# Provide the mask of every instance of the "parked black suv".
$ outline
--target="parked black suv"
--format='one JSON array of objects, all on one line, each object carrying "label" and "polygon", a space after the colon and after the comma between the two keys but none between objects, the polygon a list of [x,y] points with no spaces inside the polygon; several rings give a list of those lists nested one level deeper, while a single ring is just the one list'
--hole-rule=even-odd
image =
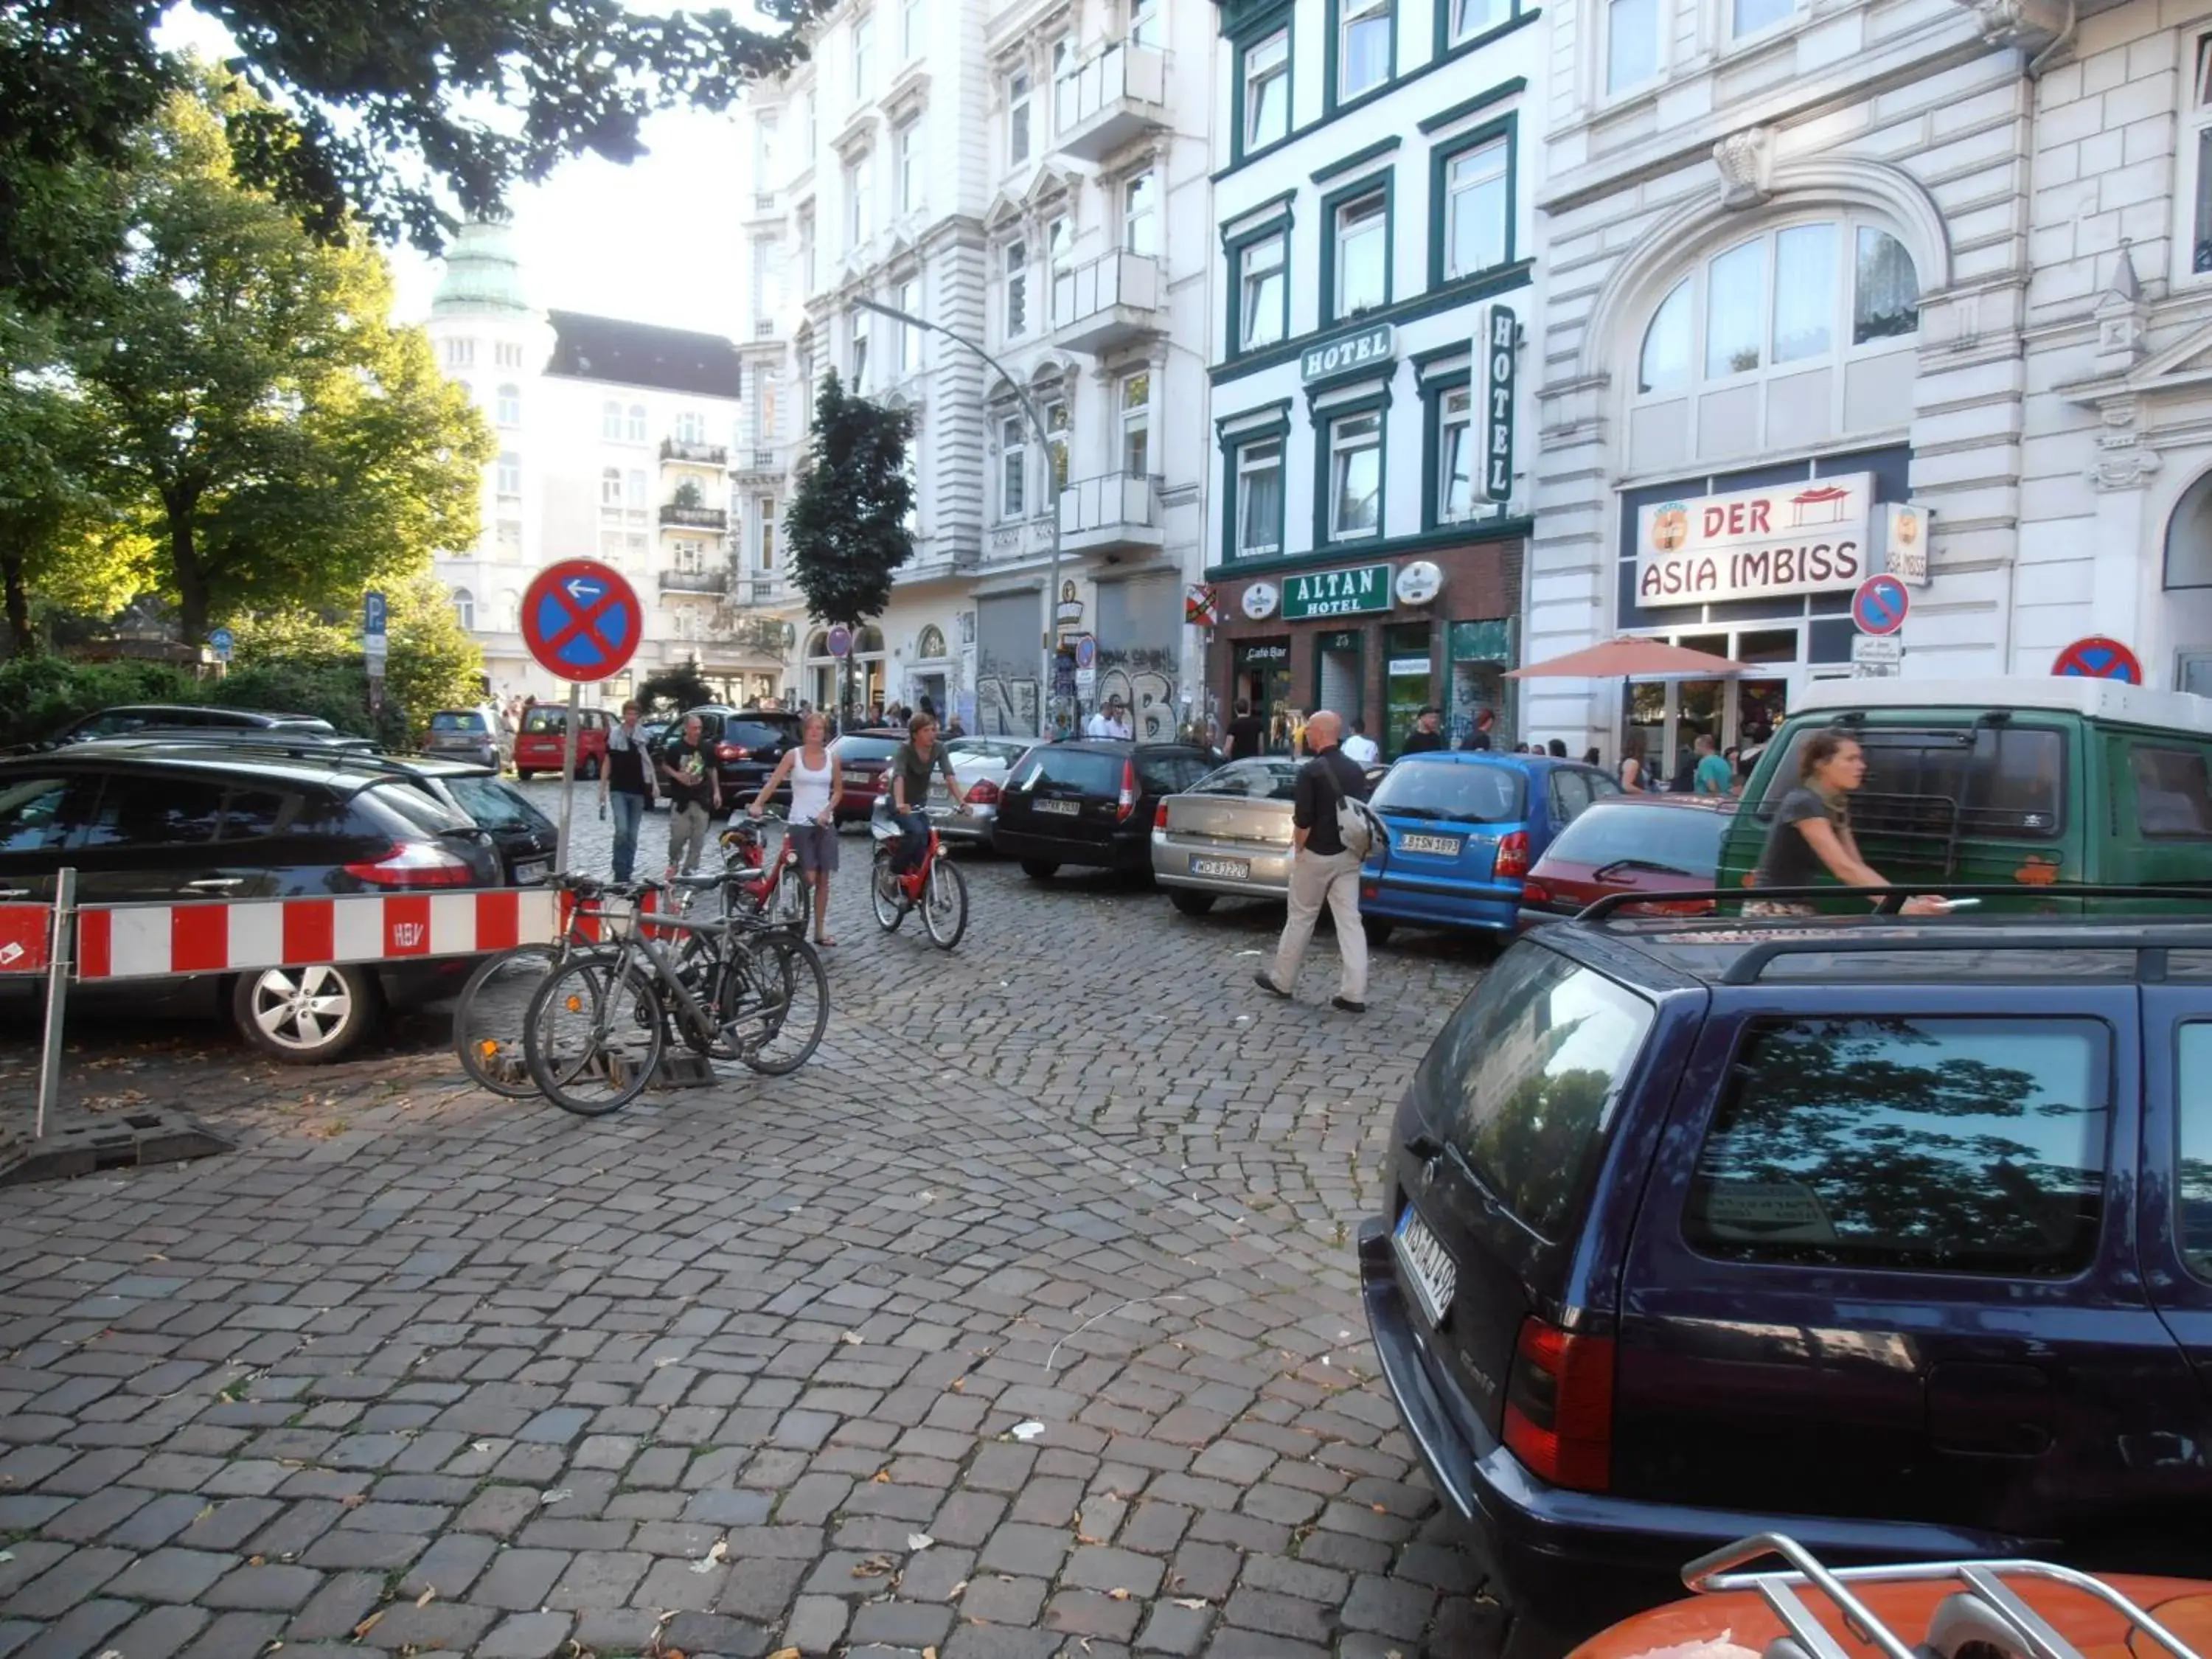
[{"label": "parked black suv", "polygon": [[[157,752],[154,745],[82,744],[44,755],[0,759],[0,897],[40,903],[53,897],[56,872],[66,864],[78,870],[81,902],[106,903],[491,888],[504,884],[498,850],[488,833],[392,767],[342,751],[301,757],[215,747]],[[386,1005],[406,1005],[457,990],[472,963],[464,958],[401,964],[290,969],[80,988],[74,996],[143,1011],[154,995],[167,1002],[226,1012],[247,1040],[277,1059],[295,1064],[329,1061],[353,1048]]]},{"label": "parked black suv", "polygon": [[301,732],[331,732],[334,729],[328,720],[313,715],[204,706],[153,704],[116,706],[89,714],[39,744],[22,745],[25,752],[46,750],[76,743],[126,734],[149,728],[229,730],[283,729]]},{"label": "parked black suv", "polygon": [[1496,1595],[1519,1615],[1506,1654],[1556,1655],[1620,1614],[1680,1595],[1680,1563],[1736,1536],[1784,1532],[1827,1562],[2025,1557],[2202,1577],[2212,1572],[2205,1381],[2212,1373],[2212,920],[1954,916],[1927,919],[1586,918],[1554,923],[1509,948],[1436,1037],[1396,1112],[1385,1212],[1358,1241],[1364,1304],[1386,1380],[1438,1490],[1475,1525]]},{"label": "parked black suv", "polygon": [[[706,705],[689,709],[672,722],[659,741],[661,745],[682,740],[686,720],[695,716],[702,720],[702,743],[715,760],[725,808],[738,799],[750,800],[788,750],[801,742],[801,718],[798,714],[778,711],[742,710],[719,705]],[[776,805],[788,805],[788,785],[770,799]]]},{"label": "parked black suv", "polygon": [[1097,739],[1040,744],[1007,775],[993,830],[995,850],[1018,859],[1031,878],[1049,878],[1062,863],[1150,872],[1152,830],[1157,808],[1164,797],[1190,787],[1223,763],[1218,752],[1195,744]]}]

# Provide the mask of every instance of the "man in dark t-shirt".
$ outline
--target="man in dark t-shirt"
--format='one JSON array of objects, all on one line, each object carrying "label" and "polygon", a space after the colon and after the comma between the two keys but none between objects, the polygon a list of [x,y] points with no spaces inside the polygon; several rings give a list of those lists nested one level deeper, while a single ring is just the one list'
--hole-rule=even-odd
[{"label": "man in dark t-shirt", "polygon": [[1364,1012],[1367,963],[1364,933],[1358,908],[1361,855],[1346,848],[1339,827],[1337,809],[1345,800],[1364,801],[1369,793],[1363,771],[1338,747],[1343,724],[1336,714],[1322,709],[1307,720],[1304,741],[1311,757],[1298,770],[1293,803],[1293,855],[1288,893],[1288,916],[1273,969],[1260,969],[1255,981],[1273,995],[1290,999],[1320,910],[1326,903],[1334,917],[1341,964],[1340,988],[1333,1006],[1347,1012]]},{"label": "man in dark t-shirt", "polygon": [[1441,729],[1441,708],[1428,707],[1421,711],[1414,728],[1407,736],[1401,751],[1402,755],[1444,750],[1448,745]]},{"label": "man in dark t-shirt", "polygon": [[1226,736],[1226,752],[1233,759],[1250,758],[1264,752],[1267,722],[1254,713],[1249,699],[1239,699],[1235,705],[1235,717],[1229,726]]}]

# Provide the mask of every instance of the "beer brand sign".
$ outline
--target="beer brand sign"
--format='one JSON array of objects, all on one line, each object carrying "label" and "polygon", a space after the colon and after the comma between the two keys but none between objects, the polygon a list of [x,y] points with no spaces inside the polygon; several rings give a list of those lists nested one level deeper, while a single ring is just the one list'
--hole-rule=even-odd
[{"label": "beer brand sign", "polygon": [[1642,606],[1678,605],[1852,590],[1870,573],[1868,548],[1874,481],[1871,473],[1819,478],[1741,494],[1662,501],[1640,509],[1638,518],[1636,598]]}]

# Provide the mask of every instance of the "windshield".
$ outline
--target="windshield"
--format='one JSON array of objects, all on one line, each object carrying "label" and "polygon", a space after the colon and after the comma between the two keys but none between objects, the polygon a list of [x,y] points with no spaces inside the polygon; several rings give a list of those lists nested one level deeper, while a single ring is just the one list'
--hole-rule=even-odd
[{"label": "windshield", "polygon": [[1395,764],[1376,789],[1370,804],[1378,811],[1403,817],[1480,823],[1518,823],[1526,819],[1526,777],[1517,768],[1472,762],[1425,762],[1415,760]]},{"label": "windshield", "polygon": [[479,826],[491,830],[526,832],[543,836],[556,834],[553,823],[510,786],[493,778],[461,776],[445,780],[447,789]]},{"label": "windshield", "polygon": [[[430,729],[434,732],[482,733],[488,728],[482,714],[471,712],[446,711],[433,714]],[[538,717],[533,714],[530,718],[534,720]]]},{"label": "windshield", "polygon": [[1731,818],[1728,812],[1705,809],[1626,804],[1599,806],[1582,813],[1558,836],[1545,855],[1547,861],[1563,861],[1601,868],[1620,860],[1700,879],[1716,878],[1722,842]]},{"label": "windshield", "polygon": [[1256,759],[1234,763],[1211,773],[1191,787],[1191,793],[1224,795],[1258,799],[1293,800],[1298,764],[1287,759]]}]

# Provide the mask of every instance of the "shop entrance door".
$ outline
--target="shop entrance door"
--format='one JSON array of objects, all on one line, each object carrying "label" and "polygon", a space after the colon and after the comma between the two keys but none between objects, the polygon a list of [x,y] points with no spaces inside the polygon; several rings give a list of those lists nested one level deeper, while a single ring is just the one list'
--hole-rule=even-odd
[{"label": "shop entrance door", "polygon": [[1253,711],[1267,721],[1267,753],[1290,753],[1292,708],[1289,640],[1284,639],[1242,641],[1233,648],[1231,708],[1237,699],[1249,700]]},{"label": "shop entrance door", "polygon": [[1356,629],[1327,632],[1316,636],[1314,709],[1329,709],[1341,715],[1349,732],[1352,721],[1360,718],[1364,712],[1361,634]]},{"label": "shop entrance door", "polygon": [[1386,757],[1395,759],[1425,707],[1441,706],[1436,695],[1430,625],[1423,623],[1395,625],[1384,629],[1385,731],[1382,737]]}]

